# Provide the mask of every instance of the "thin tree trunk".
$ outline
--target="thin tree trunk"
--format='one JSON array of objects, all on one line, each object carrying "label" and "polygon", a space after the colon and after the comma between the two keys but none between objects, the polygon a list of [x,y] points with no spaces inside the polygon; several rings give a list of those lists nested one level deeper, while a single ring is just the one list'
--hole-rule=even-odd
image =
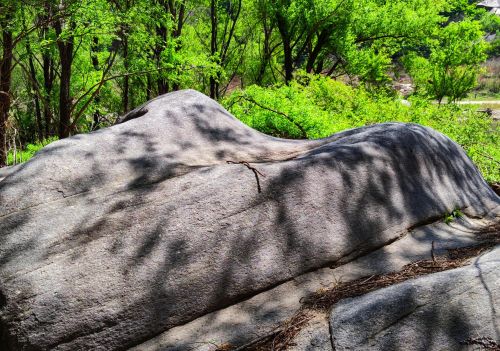
[{"label": "thin tree trunk", "polygon": [[70,117],[71,107],[71,96],[70,91],[72,56],[72,45],[68,44],[61,44],[59,47],[61,66],[60,91],[59,102],[59,122],[58,133],[60,138],[64,138],[68,137],[70,133],[69,129],[71,116]]},{"label": "thin tree trunk", "polygon": [[311,73],[314,67],[316,61],[324,46],[327,42],[329,37],[329,30],[323,30],[318,36],[318,38],[316,44],[313,49],[309,54],[309,55],[306,66],[306,72]]},{"label": "thin tree trunk", "polygon": [[39,140],[43,140],[44,138],[41,110],[39,97],[40,91],[37,78],[36,76],[36,72],[33,59],[33,54],[31,48],[30,43],[28,39],[26,39],[26,48],[28,55],[28,59],[29,67],[31,78],[31,87],[33,91],[37,91],[38,93],[31,94],[34,101],[35,109],[36,120],[37,130],[37,135]]},{"label": "thin tree trunk", "polygon": [[168,4],[169,8],[169,10],[176,25],[173,31],[173,37],[177,38],[181,36],[183,25],[184,27],[184,20],[186,13],[186,0],[184,0],[180,1],[179,8],[177,9],[175,5],[175,1],[171,0],[169,0]]},{"label": "thin tree trunk", "polygon": [[[186,0],[183,0],[180,4],[179,10],[177,11],[174,4],[174,0],[170,0],[169,5],[170,11],[173,18],[177,25],[175,29],[172,34],[172,36],[176,42],[175,51],[178,52],[180,51],[182,47],[180,41],[178,40],[181,36],[184,23],[185,12],[186,6]],[[172,88],[173,91],[176,91],[180,89],[180,85],[177,81],[173,83]]]},{"label": "thin tree trunk", "polygon": [[[50,106],[51,98],[55,76],[55,72],[54,61],[51,52],[48,50],[43,50],[42,55],[42,66],[44,82],[44,95],[46,103],[44,102],[43,113],[45,132],[45,138],[55,134],[53,127],[53,112]],[[49,16],[52,16],[52,7],[50,1],[46,0],[44,2],[44,13],[41,17],[41,23],[48,23]],[[41,36],[40,40],[46,40],[49,36],[49,26],[46,24],[41,27]]]},{"label": "thin tree trunk", "polygon": [[61,39],[60,35],[62,32],[62,25],[59,20],[55,22],[55,29],[58,36],[57,44],[60,58],[61,71],[60,80],[59,103],[59,121],[58,132],[59,138],[65,138],[70,135],[71,113],[72,102],[70,89],[72,69],[73,49],[73,38],[71,35],[66,39]]},{"label": "thin tree trunk", "polygon": [[146,95],[146,99],[147,101],[151,100],[151,98],[152,84],[150,74],[148,74],[147,77]]},{"label": "thin tree trunk", "polygon": [[284,60],[285,80],[287,84],[292,80],[293,76],[293,61],[292,52],[291,41],[289,33],[287,21],[280,12],[276,12],[276,19],[279,32],[282,40],[284,55]]},{"label": "thin tree trunk", "polygon": [[6,163],[6,157],[7,153],[6,146],[6,135],[7,123],[11,102],[11,94],[10,90],[11,84],[12,60],[13,48],[14,45],[12,32],[4,27],[2,35],[3,43],[2,42],[3,54],[0,64],[0,166],[4,166]]},{"label": "thin tree trunk", "polygon": [[323,57],[319,59],[316,66],[315,73],[320,74],[322,73],[324,65],[324,57]]},{"label": "thin tree trunk", "polygon": [[[167,39],[167,27],[161,26],[156,29],[157,36],[161,39],[161,43],[157,43],[155,51],[155,56],[158,70],[162,67],[161,54],[165,50],[164,45],[166,45]],[[161,72],[159,71],[160,76],[158,77],[156,82],[157,88],[157,95],[162,95],[168,93],[169,89],[169,85],[167,80],[161,76]]]},{"label": "thin tree trunk", "polygon": [[269,63],[272,56],[270,40],[271,40],[272,29],[267,22],[267,14],[264,14],[263,22],[264,36],[264,44],[262,58],[260,64],[259,71],[257,75],[256,82],[259,85],[261,85],[265,75],[266,69]]},{"label": "thin tree trunk", "polygon": [[[98,37],[93,37],[93,39],[91,47],[91,59],[94,70],[99,71],[100,67],[99,66],[99,59],[97,53],[98,53],[99,41]],[[101,115],[98,107],[97,106],[93,114],[93,121],[92,130],[95,130],[99,129],[99,125],[100,117]],[[100,103],[100,97],[99,93],[95,96],[94,100],[97,105]]]},{"label": "thin tree trunk", "polygon": [[[129,75],[124,76],[123,89],[123,98],[122,96],[123,112],[124,114],[128,112],[129,110],[129,96],[130,80]],[[123,43],[123,55],[125,71],[128,72],[129,70],[129,49],[128,38],[126,34],[125,34],[122,41]]]},{"label": "thin tree trunk", "polygon": [[53,87],[54,77],[54,64],[50,53],[45,51],[42,55],[42,59],[44,82],[44,95],[47,102],[44,106],[43,115],[44,119],[45,135],[47,137],[52,134],[52,122],[53,116],[52,111],[50,107],[51,96]]},{"label": "thin tree trunk", "polygon": [[[211,53],[213,59],[217,53],[217,26],[218,22],[217,15],[217,0],[211,0],[210,14],[211,18]],[[214,76],[210,76],[210,96],[213,100],[217,98],[217,82]]]},{"label": "thin tree trunk", "polygon": [[166,79],[162,78],[158,78],[157,83],[157,87],[158,95],[162,95],[168,93],[169,89],[169,85]]}]

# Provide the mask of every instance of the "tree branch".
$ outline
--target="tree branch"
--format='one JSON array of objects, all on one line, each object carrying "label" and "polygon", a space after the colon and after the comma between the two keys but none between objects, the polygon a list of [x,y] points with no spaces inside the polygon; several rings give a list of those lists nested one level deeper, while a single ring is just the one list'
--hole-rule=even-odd
[{"label": "tree branch", "polygon": [[241,95],[240,98],[252,103],[259,107],[263,109],[274,113],[282,116],[285,118],[299,129],[301,133],[303,138],[307,138],[307,133],[303,127],[299,124],[293,120],[293,118],[286,114],[280,111],[278,111],[263,105],[258,102],[252,98],[248,96],[244,95]]},{"label": "tree branch", "polygon": [[[159,68],[150,70],[146,70],[133,72],[114,75],[107,78],[104,78],[105,75],[103,75],[102,79],[97,83],[90,87],[85,93],[80,96],[73,106],[75,106],[82,101],[84,97],[91,93],[96,87],[100,87],[99,88],[95,90],[90,99],[90,101],[98,93],[100,88],[105,83],[112,80],[129,76],[139,75],[143,75],[147,74],[161,71],[167,69],[173,69],[170,67]],[[190,66],[189,69],[198,68],[206,68],[203,66]],[[85,111],[83,107],[79,112],[79,116]],[[72,123],[72,126],[76,125],[76,123]],[[86,103],[85,108],[89,105]],[[76,107],[73,107],[73,111],[74,109]]]},{"label": "tree branch", "polygon": [[[118,51],[114,51],[112,55],[110,55],[106,69],[103,72],[102,77],[95,90],[90,97],[84,104],[81,109],[77,112],[75,117],[73,121],[70,126],[70,130],[74,127],[81,117],[88,106],[95,98],[99,92],[105,81],[105,77],[109,72],[115,60]],[[87,94],[84,94],[74,103],[69,113],[72,114],[78,104]]]}]

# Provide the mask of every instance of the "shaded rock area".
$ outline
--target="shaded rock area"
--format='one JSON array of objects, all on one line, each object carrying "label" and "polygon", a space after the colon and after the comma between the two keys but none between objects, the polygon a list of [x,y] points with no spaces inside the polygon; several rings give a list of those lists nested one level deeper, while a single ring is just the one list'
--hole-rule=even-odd
[{"label": "shaded rock area", "polygon": [[[328,324],[329,316],[328,310],[335,302],[328,303],[328,308],[314,309],[307,308],[306,303],[310,297],[346,283],[349,291],[356,292],[349,285],[357,280],[372,282],[375,276],[401,271],[403,267],[414,262],[431,261],[433,255],[439,258],[447,257],[451,250],[464,250],[485,243],[484,231],[489,232],[491,225],[500,213],[500,208],[485,219],[458,218],[448,225],[442,220],[413,229],[400,239],[375,251],[334,268],[325,268],[304,274],[278,286],[237,304],[201,317],[187,324],[173,328],[150,340],[137,346],[133,351],[186,351],[212,351],[220,349],[222,345],[237,347],[248,345],[244,350],[266,350],[287,344],[286,350],[329,350],[321,340],[331,341]],[[298,328],[294,331],[286,330],[298,323]],[[308,312],[304,317],[304,306]],[[498,232],[495,240],[500,240]]]},{"label": "shaded rock area", "polygon": [[307,323],[307,325],[298,332],[293,338],[293,340],[287,348],[288,351],[333,351],[329,329],[329,322],[325,315],[317,313],[311,316]]},{"label": "shaded rock area", "polygon": [[19,165],[4,167],[0,168],[0,181],[1,181],[6,177],[11,174],[12,174],[18,170],[21,166],[20,163]]},{"label": "shaded rock area", "polygon": [[500,313],[499,309],[500,295],[500,247],[475,259],[470,266],[433,274],[375,291],[360,297],[342,300],[333,308],[331,315],[331,327],[333,343],[336,351],[349,350],[457,350],[477,349],[485,340],[500,343]]},{"label": "shaded rock area", "polygon": [[180,91],[155,99],[126,116],[115,126],[53,143],[0,182],[0,344],[7,350],[69,350],[82,349],[121,350],[136,346],[164,332],[249,298],[307,273],[331,266],[339,266],[394,243],[414,228],[443,218],[446,213],[459,209],[470,218],[481,218],[496,211],[500,201],[459,146],[440,133],[418,125],[391,123],[350,130],[318,141],[289,141],[266,136],[243,125],[212,100],[195,91]]}]

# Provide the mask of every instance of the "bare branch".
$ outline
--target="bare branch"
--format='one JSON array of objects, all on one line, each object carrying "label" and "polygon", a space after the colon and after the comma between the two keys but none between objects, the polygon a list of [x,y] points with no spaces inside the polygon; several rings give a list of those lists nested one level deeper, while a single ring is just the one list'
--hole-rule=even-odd
[{"label": "bare branch", "polygon": [[240,98],[252,103],[261,108],[269,111],[282,116],[285,118],[299,129],[301,133],[303,138],[307,138],[307,133],[303,127],[301,125],[294,121],[294,119],[288,115],[280,111],[278,111],[263,105],[258,102],[252,98],[248,96],[244,95],[241,95]]}]

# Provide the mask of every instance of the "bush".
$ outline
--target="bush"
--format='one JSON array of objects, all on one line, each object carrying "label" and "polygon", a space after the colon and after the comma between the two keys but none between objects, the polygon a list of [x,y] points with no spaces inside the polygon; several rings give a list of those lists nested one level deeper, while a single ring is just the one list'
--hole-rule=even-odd
[{"label": "bush", "polygon": [[387,122],[412,122],[431,127],[445,134],[462,146],[481,171],[486,179],[491,182],[500,180],[500,169],[498,168],[500,136],[492,127],[491,119],[485,114],[472,109],[462,108],[456,105],[443,105],[439,106],[421,98],[410,98],[411,105],[407,106],[398,99],[384,94],[369,95],[363,88],[354,88],[337,81],[322,76],[300,75],[288,85],[279,85],[267,88],[252,86],[243,91],[236,91],[222,102],[229,111],[246,124],[260,131],[274,136],[290,138],[308,138],[312,139],[325,137],[342,130],[371,124]]},{"label": "bush", "polygon": [[12,165],[24,162],[28,160],[35,155],[36,151],[37,152],[45,146],[57,140],[57,137],[51,137],[39,142],[32,144],[28,144],[24,149],[18,150],[14,153],[14,150],[9,150],[7,157],[7,165]]},{"label": "bush", "polygon": [[416,85],[416,91],[425,96],[436,99],[440,102],[446,97],[452,102],[462,99],[474,88],[477,82],[477,78],[481,70],[480,65],[487,57],[486,50],[488,46],[484,40],[480,23],[473,21],[464,20],[464,21],[451,23],[440,31],[437,39],[432,40],[430,45],[431,51],[428,58],[413,54],[409,54],[405,59],[406,66]]}]

